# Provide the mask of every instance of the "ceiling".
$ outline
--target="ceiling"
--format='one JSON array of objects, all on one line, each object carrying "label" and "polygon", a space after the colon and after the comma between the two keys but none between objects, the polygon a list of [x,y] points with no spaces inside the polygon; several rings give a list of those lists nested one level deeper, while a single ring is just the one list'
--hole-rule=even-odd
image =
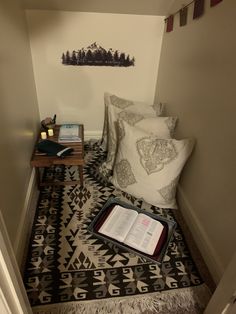
[{"label": "ceiling", "polygon": [[25,10],[26,9],[57,10],[70,11],[90,12],[107,13],[127,14],[150,15],[158,15],[165,16],[170,13],[170,9],[175,0],[22,0],[24,5]]}]

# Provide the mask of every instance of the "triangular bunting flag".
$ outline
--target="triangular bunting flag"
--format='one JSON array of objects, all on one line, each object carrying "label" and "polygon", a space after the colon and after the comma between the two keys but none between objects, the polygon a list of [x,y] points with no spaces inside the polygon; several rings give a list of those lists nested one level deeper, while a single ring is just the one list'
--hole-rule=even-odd
[{"label": "triangular bunting flag", "polygon": [[167,19],[167,23],[166,32],[171,32],[173,30],[174,16],[175,15],[170,15]]},{"label": "triangular bunting flag", "polygon": [[223,1],[224,0],[211,0],[210,5],[211,7],[214,6]]},{"label": "triangular bunting flag", "polygon": [[203,14],[204,10],[204,0],[195,0],[194,5],[193,19],[195,19],[199,17]]},{"label": "triangular bunting flag", "polygon": [[188,12],[188,8],[187,6],[183,8],[179,11],[180,21],[180,26],[183,26],[187,24],[187,16]]}]

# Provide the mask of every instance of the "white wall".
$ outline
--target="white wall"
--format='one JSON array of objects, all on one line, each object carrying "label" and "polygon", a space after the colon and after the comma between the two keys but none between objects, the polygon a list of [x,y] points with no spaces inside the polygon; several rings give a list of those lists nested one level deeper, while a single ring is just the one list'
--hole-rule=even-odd
[{"label": "white wall", "polygon": [[[236,200],[235,186],[236,168],[236,125],[235,121],[236,111],[235,101],[236,97],[235,83],[236,79],[236,41],[235,37],[236,21],[235,15],[236,9],[236,1],[224,1],[211,9],[208,0],[205,3],[205,14],[197,20],[192,20],[192,5],[189,9],[188,24],[182,28],[178,26],[178,16],[175,17],[175,23],[173,32],[164,34],[157,87],[156,99],[167,103],[168,113],[179,117],[177,136],[182,137],[192,136],[196,138],[196,146],[191,159],[184,170],[180,186],[181,186],[180,202],[189,226],[216,281],[221,277],[235,250],[236,228],[236,212],[235,208]],[[174,1],[178,4],[172,8],[171,13],[181,8],[181,1]]]},{"label": "white wall", "polygon": [[12,244],[14,246],[21,231],[20,229],[24,214],[25,206],[25,199],[31,174],[30,160],[39,124],[39,117],[32,65],[31,55],[25,14],[21,6],[21,1],[15,0],[4,1],[0,0],[0,36],[1,40],[0,51],[0,106],[1,110],[0,121],[0,132],[1,136],[0,147],[0,171],[1,175],[0,180],[0,209],[3,215]]},{"label": "white wall", "polygon": [[[27,10],[27,16],[30,33],[30,38],[33,60],[33,64],[41,119],[47,116],[51,116],[56,113],[58,122],[79,122],[85,124],[85,132],[101,132],[103,122],[104,108],[103,95],[105,90],[121,96],[153,103],[163,31],[163,17],[130,15],[89,13],[56,11]],[[113,48],[129,54],[135,57],[136,63],[134,67],[81,66],[65,66],[61,64],[61,56],[63,52],[85,48],[94,42],[97,43],[106,49]]]}]

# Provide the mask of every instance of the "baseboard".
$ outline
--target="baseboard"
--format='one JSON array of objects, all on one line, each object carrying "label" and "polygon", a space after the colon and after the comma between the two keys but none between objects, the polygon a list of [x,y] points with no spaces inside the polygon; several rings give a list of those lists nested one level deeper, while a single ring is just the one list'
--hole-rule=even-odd
[{"label": "baseboard", "polygon": [[85,129],[84,136],[85,140],[96,139],[101,139],[102,135],[102,131],[86,131]]},{"label": "baseboard", "polygon": [[199,249],[212,277],[216,284],[218,283],[222,276],[224,272],[224,268],[220,261],[220,259],[218,255],[211,244],[210,240],[208,236],[196,215],[194,210],[190,203],[187,199],[181,186],[178,184],[178,198],[180,209],[185,221],[186,222]]},{"label": "baseboard", "polygon": [[35,199],[37,198],[36,194],[38,193],[36,185],[36,181],[35,170],[33,167],[30,178],[23,208],[21,217],[18,226],[16,240],[13,247],[15,254],[19,267],[21,267],[23,260],[25,250],[25,246],[27,242],[27,238],[30,233],[30,230],[32,222],[33,217],[31,212],[34,207]]}]

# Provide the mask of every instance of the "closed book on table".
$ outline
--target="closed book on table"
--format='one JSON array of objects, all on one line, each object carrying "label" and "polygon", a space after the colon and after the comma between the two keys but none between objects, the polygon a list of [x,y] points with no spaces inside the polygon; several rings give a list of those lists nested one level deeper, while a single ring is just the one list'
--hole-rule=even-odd
[{"label": "closed book on table", "polygon": [[60,127],[58,139],[58,142],[77,142],[81,141],[81,138],[79,132],[79,124],[62,124]]}]

